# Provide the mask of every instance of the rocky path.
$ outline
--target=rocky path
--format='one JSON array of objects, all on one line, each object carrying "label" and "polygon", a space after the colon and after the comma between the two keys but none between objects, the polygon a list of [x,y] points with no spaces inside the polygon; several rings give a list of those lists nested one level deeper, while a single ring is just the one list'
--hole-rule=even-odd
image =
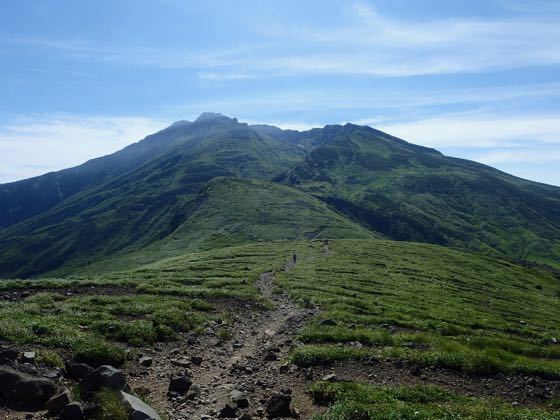
[{"label": "rocky path", "polygon": [[[272,303],[272,309],[266,310],[250,303],[227,309],[233,314],[229,327],[232,337],[224,341],[215,336],[218,325],[207,329],[204,336],[199,338],[191,337],[188,346],[170,349],[162,348],[153,353],[153,366],[132,374],[131,382],[142,394],[142,384],[153,390],[146,397],[171,419],[248,418],[262,418],[267,416],[267,410],[273,409],[270,399],[275,400],[280,415],[284,409],[283,417],[298,416],[309,419],[317,410],[305,392],[311,380],[310,373],[287,363],[288,352],[296,345],[295,337],[297,332],[316,311],[300,307],[285,294],[275,292],[275,273],[262,273],[256,284],[261,293]],[[167,390],[170,375],[177,374],[182,375],[186,371],[192,384],[185,395],[167,396]],[[290,400],[292,412],[285,411]]]}]

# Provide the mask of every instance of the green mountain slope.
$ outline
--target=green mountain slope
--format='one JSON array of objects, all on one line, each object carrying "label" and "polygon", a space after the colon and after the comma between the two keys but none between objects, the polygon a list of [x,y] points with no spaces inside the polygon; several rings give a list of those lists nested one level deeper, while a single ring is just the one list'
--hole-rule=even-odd
[{"label": "green mountain slope", "polygon": [[[163,205],[151,214],[140,214],[133,204],[117,203],[111,212],[112,200],[100,207],[102,211],[95,213],[87,210],[78,217],[64,219],[60,222],[19,237],[15,235],[1,238],[0,246],[9,250],[0,263],[0,271],[3,275],[22,276],[33,275],[35,270],[65,274],[84,266],[85,271],[94,272],[115,270],[134,267],[168,257],[196,251],[266,240],[283,240],[325,238],[371,238],[377,236],[360,225],[350,221],[332,210],[323,202],[295,189],[266,181],[219,177],[212,180],[193,200],[182,203],[172,201],[162,204],[163,193],[153,197],[158,205]],[[134,223],[127,223],[127,218],[135,217]],[[112,229],[118,232],[114,237],[109,236]],[[91,218],[88,224],[83,224],[86,216]],[[152,221],[143,226],[142,221],[148,219]],[[143,200],[148,203],[150,198],[144,195]],[[130,229],[122,232],[123,227]]]},{"label": "green mountain slope", "polygon": [[[339,223],[345,215],[344,223],[355,233],[356,222],[369,231],[392,239],[435,243],[500,254],[560,266],[560,188],[518,179],[478,163],[447,157],[432,149],[414,145],[368,127],[331,125],[303,132],[261,125],[251,126],[221,115],[206,113],[192,123],[182,121],[115,154],[89,162],[79,167],[33,179],[0,186],[0,277],[31,276],[54,271],[62,273],[131,253],[164,257],[192,250],[252,241],[306,237],[307,233],[322,231],[315,212],[313,216],[299,218],[298,235],[283,214],[273,212],[256,227],[252,218],[230,232],[213,225],[219,213],[226,224],[229,207],[243,212],[253,205],[245,197],[272,199],[275,193],[290,208],[292,201],[317,203],[317,197],[335,213],[322,204],[322,217]],[[201,193],[212,180],[221,177],[267,180],[298,188],[299,196],[292,190],[274,190],[273,184],[241,184],[246,191],[240,194],[238,184],[230,184],[234,193],[221,189],[225,201],[213,200],[214,213],[201,214]],[[179,228],[183,239],[169,240]],[[343,237],[340,229],[333,237]]]},{"label": "green mountain slope", "polygon": [[[298,147],[257,133],[248,126],[226,117],[204,114],[192,124],[181,124],[172,129],[175,134],[168,139],[162,134],[159,140],[160,148],[155,147],[149,158],[145,156],[143,163],[133,170],[111,177],[65,199],[47,211],[0,230],[0,247],[3,251],[0,260],[0,273],[4,276],[26,276],[39,274],[76,261],[92,262],[124,249],[141,247],[164,237],[175,230],[189,215],[200,190],[211,179],[221,176],[256,178],[272,178],[301,160],[305,152]],[[36,200],[42,201],[39,192]]]},{"label": "green mountain slope", "polygon": [[[364,225],[393,239],[421,241],[465,247],[477,251],[496,252],[516,257],[560,266],[560,188],[519,179],[478,163],[445,156],[435,150],[413,145],[371,128],[348,124],[344,126],[328,126],[320,133],[324,141],[309,154],[304,162],[291,169],[282,181],[313,194]],[[316,143],[318,134],[311,130],[309,141]]]}]

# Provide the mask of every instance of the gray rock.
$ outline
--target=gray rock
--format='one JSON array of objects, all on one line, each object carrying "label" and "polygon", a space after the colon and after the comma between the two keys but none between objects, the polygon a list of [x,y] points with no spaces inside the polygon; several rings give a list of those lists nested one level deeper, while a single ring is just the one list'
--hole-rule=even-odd
[{"label": "gray rock", "polygon": [[98,390],[102,388],[108,388],[116,390],[119,390],[124,388],[126,384],[122,371],[113,367],[108,365],[104,365],[99,367],[89,374],[83,379],[80,381],[79,386],[81,391],[86,393]]},{"label": "gray rock", "polygon": [[276,418],[281,417],[285,418],[296,417],[295,413],[291,406],[291,395],[283,393],[277,393],[272,395],[268,402],[267,401],[266,411],[269,418]]},{"label": "gray rock", "polygon": [[222,409],[218,415],[218,418],[236,418],[237,416],[237,412],[236,408],[233,407],[228,404],[226,404]]},{"label": "gray rock", "polygon": [[139,360],[139,364],[145,367],[149,367],[152,366],[153,362],[153,359],[149,357],[141,357]]},{"label": "gray rock", "polygon": [[186,395],[186,397],[188,400],[192,400],[201,395],[201,388],[196,384],[192,384],[189,389]]},{"label": "gray rock", "polygon": [[57,389],[56,385],[48,379],[43,377],[39,377],[20,372],[11,367],[5,366],[0,368],[0,396],[9,401],[20,402],[31,404],[41,404],[46,402],[56,393]]},{"label": "gray rock", "polygon": [[76,380],[82,379],[94,371],[92,367],[84,363],[77,363],[69,361],[66,364],[66,370],[69,377]]},{"label": "gray rock", "polygon": [[203,357],[199,356],[192,356],[190,360],[194,365],[199,366],[201,365],[203,361]]},{"label": "gray rock", "polygon": [[129,412],[129,420],[161,420],[159,416],[155,410],[138,398],[125,392],[121,391],[121,397],[123,402],[127,408]]},{"label": "gray rock", "polygon": [[51,415],[55,415],[61,412],[65,406],[72,402],[72,398],[70,392],[66,389],[49,399],[45,405],[45,407]]},{"label": "gray rock", "polygon": [[18,351],[13,349],[4,348],[0,348],[0,363],[13,362],[17,361],[18,355]]},{"label": "gray rock", "polygon": [[65,406],[61,412],[59,416],[59,420],[83,420],[84,418],[83,409],[80,403],[74,402]]},{"label": "gray rock", "polygon": [[322,381],[329,382],[336,382],[338,379],[336,375],[334,374],[328,374],[322,377]]},{"label": "gray rock", "polygon": [[181,394],[185,394],[193,384],[192,377],[189,373],[185,373],[181,375],[174,375],[170,380],[168,391],[171,392],[175,392]]},{"label": "gray rock", "polygon": [[33,351],[27,351],[29,352],[24,352],[22,357],[21,360],[24,363],[28,363],[33,364],[35,361],[36,357],[36,353]]}]

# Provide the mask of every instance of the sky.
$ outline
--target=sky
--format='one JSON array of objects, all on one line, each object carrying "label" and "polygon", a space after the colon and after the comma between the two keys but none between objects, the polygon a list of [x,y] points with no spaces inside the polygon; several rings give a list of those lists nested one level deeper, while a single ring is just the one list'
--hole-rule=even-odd
[{"label": "sky", "polygon": [[0,6],[0,183],[9,182],[76,165],[92,158],[113,152],[179,120],[192,120],[205,111],[220,112],[248,123],[266,123],[301,130],[331,124],[351,122],[371,126],[414,143],[436,148],[445,154],[479,161],[523,178],[560,186],[560,2],[556,0],[355,0],[251,0],[229,1],[207,0],[99,0],[87,2],[76,0],[5,0]]}]

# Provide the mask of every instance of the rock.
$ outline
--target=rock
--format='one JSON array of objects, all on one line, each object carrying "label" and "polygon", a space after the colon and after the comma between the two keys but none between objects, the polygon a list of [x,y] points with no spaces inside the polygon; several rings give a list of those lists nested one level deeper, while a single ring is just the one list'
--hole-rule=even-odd
[{"label": "rock", "polygon": [[249,401],[246,397],[245,393],[241,391],[237,390],[233,390],[230,394],[230,396],[233,402],[240,408],[247,408],[249,405]]},{"label": "rock", "polygon": [[192,356],[190,360],[194,365],[199,366],[201,365],[203,361],[203,357],[199,356]]},{"label": "rock", "polygon": [[225,405],[222,409],[218,415],[218,418],[236,418],[237,416],[237,412],[236,408],[233,407],[228,404],[225,404]]},{"label": "rock", "polygon": [[200,386],[196,384],[192,384],[188,391],[186,395],[186,398],[189,400],[193,400],[201,395],[201,390]]},{"label": "rock", "polygon": [[265,361],[277,361],[278,359],[278,357],[273,351],[269,350],[266,354],[264,358]]},{"label": "rock", "polygon": [[305,379],[309,380],[313,380],[313,369],[310,367],[306,368],[303,371]]},{"label": "rock", "polygon": [[138,398],[125,392],[120,391],[121,397],[124,404],[129,412],[129,420],[161,420],[160,417],[155,410]]},{"label": "rock", "polygon": [[11,367],[5,366],[0,368],[0,396],[6,400],[31,404],[41,404],[46,402],[56,393],[57,389],[56,385],[51,380],[42,377],[38,377],[17,371]]},{"label": "rock", "polygon": [[17,350],[5,348],[0,348],[0,364],[4,364],[8,362],[14,362],[18,359],[18,354]]},{"label": "rock", "polygon": [[83,420],[84,416],[83,409],[80,403],[74,402],[65,406],[61,412],[59,416],[59,420]]},{"label": "rock", "polygon": [[34,364],[36,356],[36,353],[33,351],[27,351],[29,352],[24,352],[22,357],[21,360],[23,363],[27,363]]},{"label": "rock", "polygon": [[318,323],[322,326],[336,326],[337,324],[337,322],[335,320],[331,319],[325,319],[319,322],[321,323]]},{"label": "rock", "polygon": [[108,388],[116,390],[120,390],[124,388],[126,384],[122,371],[111,366],[107,365],[104,365],[99,367],[82,379],[79,384],[79,387],[81,391],[86,393],[98,390],[101,388]]},{"label": "rock", "polygon": [[71,403],[72,399],[70,392],[66,389],[49,399],[45,405],[45,407],[51,415],[55,415],[61,412],[63,408],[67,405]]},{"label": "rock", "polygon": [[185,394],[193,384],[192,377],[189,373],[185,373],[180,375],[174,375],[170,380],[168,389],[169,393],[174,392],[181,394]]},{"label": "rock", "polygon": [[92,367],[84,363],[77,363],[69,361],[66,364],[66,370],[69,377],[73,379],[78,380],[82,379],[94,371]]},{"label": "rock", "polygon": [[249,413],[245,413],[241,415],[238,419],[239,420],[251,420],[252,418],[250,414]]},{"label": "rock", "polygon": [[153,362],[153,359],[149,357],[141,357],[139,360],[139,364],[145,367],[149,367],[152,366]]},{"label": "rock", "polygon": [[291,406],[291,395],[283,393],[274,393],[271,397],[267,403],[266,407],[266,411],[269,418],[288,417],[295,417],[295,413]]},{"label": "rock", "polygon": [[322,381],[329,382],[336,382],[338,379],[336,375],[334,374],[328,374],[322,377]]}]

